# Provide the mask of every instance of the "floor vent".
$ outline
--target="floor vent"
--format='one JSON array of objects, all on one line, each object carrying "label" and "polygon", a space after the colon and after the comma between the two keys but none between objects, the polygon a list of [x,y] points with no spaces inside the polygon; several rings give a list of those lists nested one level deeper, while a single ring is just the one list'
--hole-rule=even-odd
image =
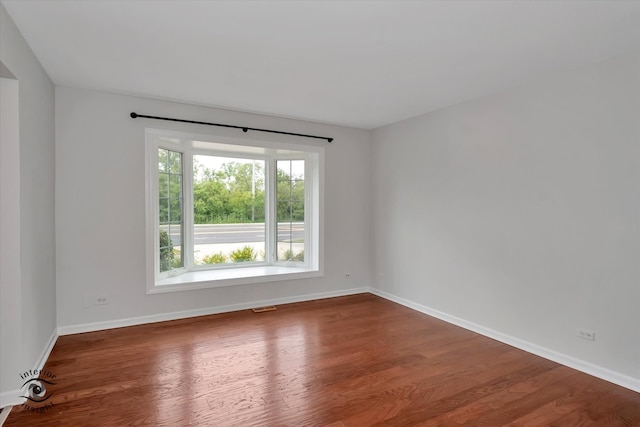
[{"label": "floor vent", "polygon": [[263,307],[259,307],[250,309],[255,313],[259,313],[273,311],[277,310],[277,307],[273,306],[267,306]]}]

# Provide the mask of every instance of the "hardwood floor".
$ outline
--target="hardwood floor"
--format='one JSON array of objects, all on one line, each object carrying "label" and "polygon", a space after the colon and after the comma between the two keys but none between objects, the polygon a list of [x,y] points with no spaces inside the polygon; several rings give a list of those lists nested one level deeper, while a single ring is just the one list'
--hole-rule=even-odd
[{"label": "hardwood floor", "polygon": [[246,311],[60,337],[44,369],[56,375],[56,384],[49,387],[51,408],[40,414],[15,407],[4,426],[188,426],[458,426],[640,426],[640,394],[609,383],[438,320],[369,294],[351,296],[279,306],[277,311],[258,314]]}]

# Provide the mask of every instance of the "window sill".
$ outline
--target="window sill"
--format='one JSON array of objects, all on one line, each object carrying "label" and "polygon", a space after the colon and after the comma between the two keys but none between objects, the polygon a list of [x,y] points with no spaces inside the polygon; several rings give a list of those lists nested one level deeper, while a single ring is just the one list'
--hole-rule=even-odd
[{"label": "window sill", "polygon": [[268,266],[257,266],[252,267],[188,272],[180,275],[156,281],[155,285],[146,291],[148,294],[200,289],[223,287],[268,282],[322,277],[323,273],[317,269],[298,267]]}]

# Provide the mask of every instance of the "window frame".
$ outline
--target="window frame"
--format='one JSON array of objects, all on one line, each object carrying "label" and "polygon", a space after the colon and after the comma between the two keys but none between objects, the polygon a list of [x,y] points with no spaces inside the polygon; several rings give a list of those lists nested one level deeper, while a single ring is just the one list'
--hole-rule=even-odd
[{"label": "window frame", "polygon": [[[163,129],[147,128],[145,132],[146,263],[147,293],[155,293],[219,287],[316,277],[322,277],[324,273],[323,263],[324,253],[323,237],[324,161],[324,147],[302,143],[294,144],[279,141],[200,134]],[[265,160],[265,261],[208,266],[194,264],[193,155],[206,155],[261,160]],[[182,153],[182,185],[183,199],[182,218],[183,248],[182,246],[183,267],[159,273],[159,238],[158,173],[158,149],[166,149]],[[276,166],[278,160],[305,160],[305,185],[304,199],[305,207],[305,262],[277,260],[277,232],[276,197],[277,175]]]}]

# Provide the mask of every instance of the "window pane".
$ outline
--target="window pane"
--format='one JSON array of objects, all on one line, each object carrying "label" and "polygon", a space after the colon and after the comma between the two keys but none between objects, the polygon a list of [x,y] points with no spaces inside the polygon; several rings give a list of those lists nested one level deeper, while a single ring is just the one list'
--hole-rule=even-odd
[{"label": "window pane", "polygon": [[172,269],[181,268],[183,265],[182,242],[181,225],[167,225],[160,227],[160,272],[164,272]]},{"label": "window pane", "polygon": [[294,160],[292,161],[291,162],[291,169],[290,175],[291,173],[291,178],[295,180],[304,180],[304,160]]},{"label": "window pane", "polygon": [[171,174],[181,174],[182,168],[182,154],[178,152],[169,151],[169,170]]},{"label": "window pane", "polygon": [[277,246],[276,257],[278,261],[304,262],[305,217],[304,192],[304,160],[284,160],[277,163],[276,204],[277,226]]},{"label": "window pane", "polygon": [[169,222],[172,224],[181,224],[182,220],[182,203],[181,199],[169,199]]},{"label": "window pane", "polygon": [[277,259],[280,261],[293,261],[300,262],[304,261],[304,248],[305,226],[303,222],[292,223],[289,222],[285,223],[278,223],[277,236]]},{"label": "window pane", "polygon": [[194,264],[199,265],[208,265],[265,261],[265,160],[199,155],[194,155],[193,160],[194,168],[193,177],[194,253]]},{"label": "window pane", "polygon": [[[292,203],[304,204],[305,186],[303,180],[298,180],[293,182],[291,192],[291,199]],[[303,218],[299,218],[300,220],[305,219]]]},{"label": "window pane", "polygon": [[278,241],[282,242],[286,242],[288,243],[293,238],[293,234],[290,223],[279,223],[278,226]]},{"label": "window pane", "polygon": [[158,197],[168,197],[169,193],[168,179],[168,175],[164,173],[159,173],[158,176]]},{"label": "window pane", "polygon": [[182,228],[180,224],[171,224],[165,227],[167,231],[173,248],[180,247],[182,246],[183,237],[182,234]]},{"label": "window pane", "polygon": [[158,152],[158,171],[162,173],[165,173],[169,171],[167,164],[168,160],[168,150],[163,149],[159,149]]},{"label": "window pane", "polygon": [[160,234],[159,251],[159,258],[160,272],[168,271],[171,267],[170,259],[173,246],[171,241],[169,237],[168,227],[160,227],[159,236]]},{"label": "window pane", "polygon": [[286,199],[278,199],[277,202],[277,208],[278,218],[283,220],[285,219],[289,219],[291,211],[291,201],[288,197],[288,194]]},{"label": "window pane", "polygon": [[184,263],[182,251],[183,242],[182,229],[183,210],[182,195],[182,153],[159,148],[158,179],[158,192],[159,222],[160,226],[159,235],[159,271],[164,272],[183,267]]},{"label": "window pane", "polygon": [[278,180],[282,179],[283,180],[289,180],[291,173],[291,161],[278,161],[277,164],[277,174]]},{"label": "window pane", "polygon": [[291,220],[295,222],[304,222],[304,203],[302,202],[296,202],[292,201],[291,206]]},{"label": "window pane", "polygon": [[182,177],[179,175],[170,175],[169,182],[168,190],[169,194],[169,197],[176,199],[182,197]]},{"label": "window pane", "polygon": [[160,198],[159,201],[159,221],[160,225],[168,223],[169,219],[169,203],[168,198]]},{"label": "window pane", "polygon": [[183,266],[182,245],[183,247],[182,241],[183,242],[182,228],[181,224],[171,224],[169,227],[169,236],[172,244],[171,263],[171,268],[179,268]]}]

